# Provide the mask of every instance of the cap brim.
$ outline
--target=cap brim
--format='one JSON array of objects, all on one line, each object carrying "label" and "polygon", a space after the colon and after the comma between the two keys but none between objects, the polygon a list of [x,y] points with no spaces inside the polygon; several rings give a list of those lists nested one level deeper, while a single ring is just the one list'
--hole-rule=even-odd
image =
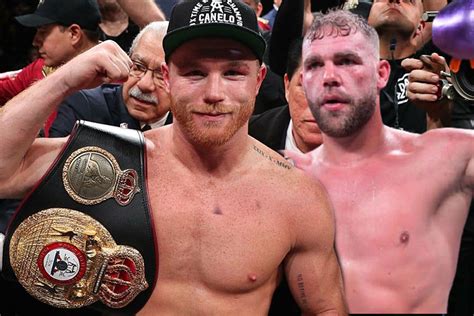
[{"label": "cap brim", "polygon": [[16,17],[14,18],[22,25],[28,27],[37,27],[49,24],[55,23],[55,21],[35,14],[26,14],[28,15],[24,15]]},{"label": "cap brim", "polygon": [[261,61],[265,52],[266,44],[262,36],[250,30],[236,25],[219,23],[208,23],[210,24],[194,25],[180,28],[170,32],[163,38],[163,45],[166,60],[168,60],[173,51],[186,42],[193,39],[214,37],[219,38],[226,38],[236,40],[251,49],[258,59]]}]

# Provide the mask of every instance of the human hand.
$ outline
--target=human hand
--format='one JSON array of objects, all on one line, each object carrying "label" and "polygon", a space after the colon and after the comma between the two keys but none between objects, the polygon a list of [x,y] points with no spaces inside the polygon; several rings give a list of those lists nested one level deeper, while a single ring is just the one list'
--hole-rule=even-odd
[{"label": "human hand", "polygon": [[406,70],[410,72],[408,88],[407,94],[409,99],[413,102],[432,102],[437,101],[440,97],[440,76],[442,71],[449,72],[449,68],[444,57],[434,53],[430,56],[424,55],[419,59],[408,58],[402,61],[402,65]]},{"label": "human hand", "polygon": [[450,101],[442,96],[441,72],[449,72],[449,67],[443,57],[434,52],[431,56],[422,55],[419,59],[408,58],[402,61],[402,65],[406,70],[410,72],[408,79],[407,96],[415,105],[425,110],[431,118],[438,120],[450,114]]},{"label": "human hand", "polygon": [[60,82],[64,84],[67,91],[76,91],[82,89],[94,88],[104,83],[119,82],[127,81],[129,72],[132,62],[126,53],[113,41],[105,41],[73,58],[73,59],[59,68],[56,72],[58,76],[63,76]]}]

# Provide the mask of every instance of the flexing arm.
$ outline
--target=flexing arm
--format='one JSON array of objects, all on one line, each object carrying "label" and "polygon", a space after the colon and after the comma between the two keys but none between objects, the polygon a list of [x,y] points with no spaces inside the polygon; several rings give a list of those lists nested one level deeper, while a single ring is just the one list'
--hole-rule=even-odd
[{"label": "flexing arm", "polygon": [[294,223],[298,226],[294,229],[297,233],[294,249],[285,260],[285,270],[290,288],[304,315],[346,315],[346,309],[343,294],[343,289],[341,273],[334,248],[334,233],[335,235],[333,212],[332,207],[323,188],[316,180],[307,178],[307,182],[301,183],[304,197],[302,200],[304,204],[299,207]]},{"label": "flexing arm", "polygon": [[154,21],[165,21],[166,18],[163,12],[153,0],[142,0],[138,1],[134,0],[117,0],[117,1],[133,22],[137,24],[141,28]]},{"label": "flexing arm", "polygon": [[44,79],[27,89],[11,100],[0,111],[0,132],[3,136],[0,140],[0,197],[19,197],[29,190],[42,176],[58,153],[64,141],[60,139],[36,139],[39,130],[50,113],[54,111],[62,100],[72,93],[80,89],[95,87],[102,83],[127,79],[131,61],[115,42],[107,41],[78,56]]}]

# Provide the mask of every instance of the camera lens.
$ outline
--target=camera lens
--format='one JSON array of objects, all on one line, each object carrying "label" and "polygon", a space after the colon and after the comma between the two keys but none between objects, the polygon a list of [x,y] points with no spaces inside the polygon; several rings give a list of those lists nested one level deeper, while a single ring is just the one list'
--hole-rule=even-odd
[{"label": "camera lens", "polygon": [[453,85],[456,90],[460,96],[468,100],[473,101],[474,99],[474,69],[471,68],[468,60],[463,60],[461,64],[460,70],[456,73],[452,73]]}]

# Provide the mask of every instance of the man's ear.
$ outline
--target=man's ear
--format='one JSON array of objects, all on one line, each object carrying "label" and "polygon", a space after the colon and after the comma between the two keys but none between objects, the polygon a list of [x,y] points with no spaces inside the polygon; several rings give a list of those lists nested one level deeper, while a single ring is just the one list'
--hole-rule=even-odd
[{"label": "man's ear", "polygon": [[377,87],[379,91],[383,89],[386,85],[389,79],[390,71],[390,65],[388,61],[383,59],[378,62],[378,74]]},{"label": "man's ear", "polygon": [[[289,98],[289,87],[290,81],[287,73],[285,73],[284,76],[284,80],[285,96],[286,100],[290,99]],[[293,75],[297,75],[299,74],[295,74]]]},{"label": "man's ear", "polygon": [[267,68],[265,64],[263,62],[259,69],[257,75],[257,84],[255,94],[256,96],[258,93],[260,88],[263,81],[264,80],[267,73]]},{"label": "man's ear", "polygon": [[261,2],[259,2],[257,6],[257,10],[256,13],[257,17],[261,17],[260,16],[263,10],[263,6]]},{"label": "man's ear", "polygon": [[169,67],[167,63],[166,62],[162,62],[161,65],[161,69],[163,77],[164,82],[164,86],[165,90],[168,94],[170,93],[169,76]]},{"label": "man's ear", "polygon": [[418,24],[415,32],[416,36],[418,36],[422,35],[422,33],[426,25],[426,22],[422,20],[420,20]]},{"label": "man's ear", "polygon": [[82,29],[79,25],[75,24],[71,24],[66,31],[70,33],[69,34],[72,46],[73,45],[77,45],[75,44],[79,43],[82,38],[82,36],[85,36]]}]

